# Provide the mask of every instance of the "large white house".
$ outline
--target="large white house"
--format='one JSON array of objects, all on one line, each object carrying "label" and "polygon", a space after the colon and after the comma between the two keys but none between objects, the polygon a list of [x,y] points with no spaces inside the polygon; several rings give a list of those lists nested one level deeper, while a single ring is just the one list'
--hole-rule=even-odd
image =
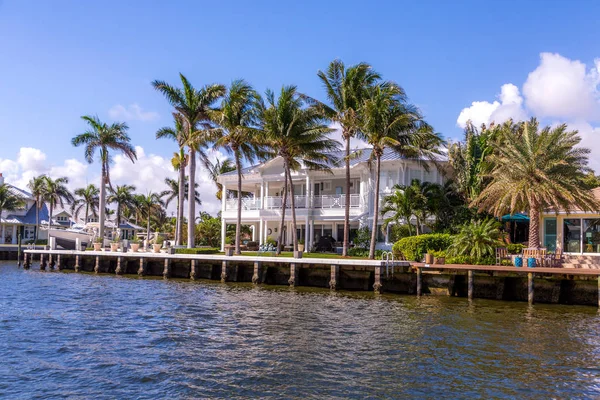
[{"label": "large white house", "polygon": [[[345,203],[350,201],[350,239],[352,239],[356,230],[365,225],[371,227],[373,215],[375,178],[374,165],[369,165],[370,149],[354,150],[354,156],[351,160],[351,184],[350,193],[345,193],[346,188],[344,162],[331,168],[331,172],[312,171],[304,168],[292,173],[294,188],[298,239],[303,239],[308,252],[323,237],[330,237],[337,242],[338,248],[343,238]],[[247,194],[242,200],[242,224],[251,226],[253,233],[253,240],[263,244],[269,237],[278,240],[284,182],[283,162],[280,156],[264,163],[244,168],[242,190]],[[402,159],[394,151],[386,150],[382,158],[381,167],[380,198],[389,193],[395,184],[407,185],[416,178],[423,182],[444,183],[444,173],[430,162],[420,160]],[[222,197],[222,249],[225,245],[226,224],[235,224],[237,216],[237,198]],[[219,175],[218,180],[223,186],[224,190],[237,190],[237,171]],[[289,197],[288,200],[283,245],[292,245],[293,236]],[[378,248],[388,248],[392,245],[387,240],[387,236],[379,228]],[[333,154],[338,160],[344,158],[344,152],[340,151]],[[446,167],[447,163],[441,161],[442,170]]]}]

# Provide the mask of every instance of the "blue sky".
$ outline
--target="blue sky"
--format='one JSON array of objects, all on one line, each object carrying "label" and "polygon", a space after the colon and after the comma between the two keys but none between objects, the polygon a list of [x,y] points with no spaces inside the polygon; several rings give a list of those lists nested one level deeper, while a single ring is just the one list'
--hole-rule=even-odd
[{"label": "blue sky", "polygon": [[[304,93],[323,99],[323,91],[315,75],[336,57],[348,64],[366,60],[388,79],[396,81],[405,88],[412,102],[421,107],[430,123],[447,137],[460,137],[462,130],[457,125],[457,116],[475,101],[494,102],[504,84],[511,83],[521,90],[530,73],[540,66],[540,54],[546,52],[558,54],[568,60],[578,60],[589,70],[600,55],[598,14],[600,5],[599,1],[509,1],[493,2],[471,1],[391,1],[387,2],[323,1],[284,2],[280,1],[240,1],[218,2],[184,1],[48,1],[0,0],[0,160],[16,160],[22,146],[42,150],[46,167],[61,165],[68,158],[83,161],[82,150],[71,148],[70,138],[86,129],[79,116],[96,113],[101,119],[111,121],[110,109],[120,105],[130,111],[127,118],[133,143],[142,146],[146,153],[169,157],[175,146],[154,140],[155,129],[171,123],[170,109],[165,100],[151,88],[150,82],[156,78],[175,83],[181,71],[197,86],[213,82],[229,83],[234,78],[245,78],[262,93],[266,87],[278,88],[283,84],[296,84]],[[578,122],[593,123],[599,118],[588,115]],[[133,103],[142,109],[137,115],[129,108]],[[523,106],[527,115],[532,115],[526,98]],[[553,114],[546,114],[547,122],[558,121]],[[91,177],[95,170],[93,166],[86,172]]]}]

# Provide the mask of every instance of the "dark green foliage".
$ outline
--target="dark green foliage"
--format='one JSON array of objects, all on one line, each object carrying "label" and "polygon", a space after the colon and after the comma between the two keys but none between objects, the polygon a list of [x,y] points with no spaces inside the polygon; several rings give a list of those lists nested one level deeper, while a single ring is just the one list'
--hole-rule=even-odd
[{"label": "dark green foliage", "polygon": [[[348,250],[348,256],[353,257],[368,257],[369,255],[369,249],[367,248],[361,248],[355,247]],[[375,257],[376,259],[380,259],[384,251],[382,250],[376,250],[375,253]]]},{"label": "dark green foliage", "polygon": [[180,248],[175,250],[176,255],[177,254],[215,254],[220,252],[220,249],[216,248]]},{"label": "dark green foliage", "polygon": [[393,245],[393,251],[396,256],[403,255],[406,260],[413,261],[421,261],[424,255],[429,251],[439,251],[448,249],[452,244],[453,236],[449,234],[425,234],[420,236],[407,237],[400,240]]},{"label": "dark green foliage", "polygon": [[509,254],[518,254],[522,253],[523,248],[525,248],[526,247],[522,244],[519,243],[515,244],[508,244],[506,247]]},{"label": "dark green foliage", "polygon": [[[371,233],[370,229],[366,226],[363,227],[358,229],[356,233],[356,235],[353,241],[355,248],[368,249],[370,244],[371,238]],[[368,251],[367,254],[368,256]]]}]

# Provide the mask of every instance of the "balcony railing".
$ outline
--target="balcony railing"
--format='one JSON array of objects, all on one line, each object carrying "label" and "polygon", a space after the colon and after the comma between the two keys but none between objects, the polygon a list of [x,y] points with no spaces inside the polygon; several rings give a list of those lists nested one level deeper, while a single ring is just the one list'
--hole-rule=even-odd
[{"label": "balcony railing", "polygon": [[[345,207],[347,195],[321,195],[319,196],[294,196],[295,206],[298,209],[312,208],[327,209],[340,209]],[[265,209],[281,209],[283,201],[283,196],[267,196],[265,199]],[[242,210],[256,210],[261,209],[261,203],[260,199],[247,198],[242,200]],[[350,208],[357,208],[361,206],[360,194],[350,194]],[[226,199],[226,210],[237,210],[237,199]],[[286,207],[287,209],[291,208],[291,200],[288,196]]]}]

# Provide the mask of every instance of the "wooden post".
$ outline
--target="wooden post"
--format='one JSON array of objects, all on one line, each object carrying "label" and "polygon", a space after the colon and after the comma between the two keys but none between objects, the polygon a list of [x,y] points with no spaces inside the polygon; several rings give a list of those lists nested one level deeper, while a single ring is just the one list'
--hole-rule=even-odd
[{"label": "wooden post", "polygon": [[95,266],[94,269],[94,273],[98,274],[99,273],[100,265],[100,257],[98,256],[96,256]]},{"label": "wooden post", "polygon": [[598,277],[598,305],[600,308],[600,274]]},{"label": "wooden post", "polygon": [[530,272],[529,274],[528,272],[528,302],[529,304],[533,304],[534,302],[534,274]]},{"label": "wooden post", "polygon": [[122,267],[121,265],[122,261],[122,257],[117,257],[117,265],[115,270],[115,274],[117,275],[121,275],[122,273]]},{"label": "wooden post", "polygon": [[228,262],[224,260],[222,262],[221,278],[221,282],[224,283],[227,281],[227,270]]},{"label": "wooden post", "polygon": [[190,272],[190,278],[191,280],[195,280],[196,278],[196,273],[197,275],[196,268],[196,260],[191,259]]},{"label": "wooden post", "polygon": [[138,275],[139,276],[144,276],[146,272],[146,263],[144,258],[140,258],[139,264]]},{"label": "wooden post", "polygon": [[22,248],[22,244],[21,235],[19,235],[18,238],[18,266],[20,269],[21,265],[21,260]]},{"label": "wooden post", "polygon": [[336,290],[338,286],[339,278],[339,265],[331,265],[331,272],[329,286],[331,290]]},{"label": "wooden post", "polygon": [[417,286],[416,290],[417,294],[417,296],[421,296],[422,294],[422,270],[419,266],[417,269],[417,283],[416,281]]},{"label": "wooden post", "polygon": [[29,255],[26,253],[24,253],[23,259],[23,265],[24,269],[28,269],[30,268],[29,259]]},{"label": "wooden post", "polygon": [[169,258],[165,258],[164,263],[163,275],[163,279],[168,279],[170,276],[170,260]]},{"label": "wooden post", "polygon": [[44,255],[43,253],[40,253],[40,269],[41,271],[45,271],[46,270],[46,266],[45,262]]},{"label": "wooden post", "polygon": [[56,267],[58,271],[60,271],[62,270],[61,255],[62,254],[58,254],[57,256]]},{"label": "wooden post", "polygon": [[289,277],[288,283],[290,287],[294,287],[298,285],[298,271],[297,264],[295,263],[290,263],[290,279]]},{"label": "wooden post", "polygon": [[380,265],[374,267],[374,282],[373,287],[374,293],[379,294],[383,291],[382,278],[383,267]]},{"label": "wooden post", "polygon": [[75,272],[79,272],[80,270],[80,256],[78,255],[76,255],[75,260],[75,264],[74,268]]},{"label": "wooden post", "polygon": [[53,271],[54,269],[54,264],[55,266],[53,254],[49,254],[48,260],[48,264],[50,271]]},{"label": "wooden post", "polygon": [[252,278],[252,283],[254,284],[258,284],[260,280],[260,272],[261,262],[259,261],[255,261],[253,267],[254,265],[254,270]]},{"label": "wooden post", "polygon": [[473,270],[468,270],[468,299],[471,300],[473,299],[474,287],[474,283]]}]

